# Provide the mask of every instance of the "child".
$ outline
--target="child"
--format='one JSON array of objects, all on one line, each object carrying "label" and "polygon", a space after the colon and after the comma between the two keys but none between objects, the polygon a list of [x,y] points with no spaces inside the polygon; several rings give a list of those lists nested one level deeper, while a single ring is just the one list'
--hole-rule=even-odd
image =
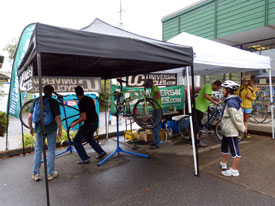
[{"label": "child", "polygon": [[[223,88],[222,92],[224,97],[226,97],[222,118],[222,125],[221,127],[223,135],[221,146],[222,159],[219,164],[224,171],[221,172],[222,175],[227,176],[239,176],[238,166],[241,156],[239,151],[238,140],[239,132],[244,132],[245,128],[243,120],[243,115],[242,110],[240,105],[242,101],[239,96],[234,95],[235,91],[238,89],[239,85],[233,81],[229,80],[222,83]],[[226,162],[229,153],[228,148],[229,147],[233,158],[232,162],[232,166],[228,170]]]}]

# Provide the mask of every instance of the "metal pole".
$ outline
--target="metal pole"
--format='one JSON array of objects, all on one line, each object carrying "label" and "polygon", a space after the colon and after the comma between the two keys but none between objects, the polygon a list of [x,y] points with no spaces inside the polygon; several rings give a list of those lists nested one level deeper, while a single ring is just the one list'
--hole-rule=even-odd
[{"label": "metal pole", "polygon": [[[41,136],[43,139],[43,148],[44,166],[45,179],[46,185],[46,190],[47,206],[51,205],[50,204],[49,193],[48,180],[47,165],[47,161],[45,147],[45,132],[44,123],[43,112],[40,112],[41,128]],[[41,58],[40,53],[37,53],[37,67],[38,71],[39,87],[39,93],[40,107],[40,111],[43,111],[43,101],[42,90],[42,86],[41,81],[42,83],[41,70]]]},{"label": "metal pole", "polygon": [[[21,129],[22,141],[23,151],[23,155],[25,155],[24,139],[24,136],[23,125],[21,121]],[[19,96],[20,108],[22,108],[22,100],[20,91],[20,87],[19,85],[18,90]],[[20,83],[20,77],[19,75],[18,80]]]},{"label": "metal pole", "polygon": [[271,112],[272,126],[272,138],[274,141],[274,119],[273,115],[274,117],[274,113],[273,109],[274,107],[273,100],[273,93],[272,82],[272,78],[271,69],[267,72],[269,72],[269,78],[270,94],[270,103],[271,107],[269,108],[271,108]]},{"label": "metal pole", "polygon": [[[108,121],[107,116],[108,110],[108,106],[106,106],[105,109],[105,129],[106,139],[108,139]],[[106,83],[106,79],[104,79],[104,91],[105,95],[107,92]]]},{"label": "metal pole", "polygon": [[[194,130],[193,117],[194,119],[193,115],[191,101],[190,89],[189,74],[189,67],[186,67],[185,69],[186,75],[185,79],[186,77],[187,91],[187,97],[188,105],[189,119],[190,123],[191,137],[192,142],[193,156],[194,165],[195,175],[197,176],[199,175],[198,166],[198,159],[196,143],[194,135]],[[194,96],[194,93],[193,94]]]}]

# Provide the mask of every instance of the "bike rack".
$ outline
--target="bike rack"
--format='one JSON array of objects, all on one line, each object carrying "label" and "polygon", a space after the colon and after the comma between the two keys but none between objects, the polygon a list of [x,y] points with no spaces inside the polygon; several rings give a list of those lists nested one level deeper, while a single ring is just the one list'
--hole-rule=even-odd
[{"label": "bike rack", "polygon": [[126,151],[122,149],[121,148],[119,144],[119,114],[117,111],[116,115],[117,131],[117,147],[115,151],[110,155],[103,160],[99,163],[98,162],[98,166],[100,166],[113,156],[117,153],[119,156],[120,152],[121,152],[134,155],[146,158],[150,158],[150,156],[148,155],[137,153]]}]

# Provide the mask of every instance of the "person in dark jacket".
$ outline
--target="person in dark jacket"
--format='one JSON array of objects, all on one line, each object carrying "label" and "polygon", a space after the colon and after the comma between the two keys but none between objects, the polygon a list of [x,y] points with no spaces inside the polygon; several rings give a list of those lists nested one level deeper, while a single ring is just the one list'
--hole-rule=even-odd
[{"label": "person in dark jacket", "polygon": [[94,139],[94,133],[98,127],[98,116],[96,112],[94,101],[93,99],[89,97],[84,95],[84,91],[82,87],[78,85],[75,89],[76,96],[78,97],[79,101],[78,105],[80,113],[80,118],[76,121],[71,123],[70,126],[71,128],[78,124],[84,122],[84,125],[81,126],[73,140],[74,145],[81,159],[80,161],[77,161],[77,164],[86,164],[90,163],[90,158],[87,154],[82,144],[82,139],[84,138],[98,154],[96,157],[98,159],[102,158],[107,154]]}]

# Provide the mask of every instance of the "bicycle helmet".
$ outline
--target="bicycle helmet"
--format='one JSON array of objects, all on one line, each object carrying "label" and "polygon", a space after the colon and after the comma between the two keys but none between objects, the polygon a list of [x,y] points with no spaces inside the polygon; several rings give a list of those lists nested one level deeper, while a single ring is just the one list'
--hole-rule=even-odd
[{"label": "bicycle helmet", "polygon": [[235,91],[236,90],[237,90],[240,85],[231,80],[226,80],[228,81],[224,81],[221,86],[224,88],[229,88]]}]

